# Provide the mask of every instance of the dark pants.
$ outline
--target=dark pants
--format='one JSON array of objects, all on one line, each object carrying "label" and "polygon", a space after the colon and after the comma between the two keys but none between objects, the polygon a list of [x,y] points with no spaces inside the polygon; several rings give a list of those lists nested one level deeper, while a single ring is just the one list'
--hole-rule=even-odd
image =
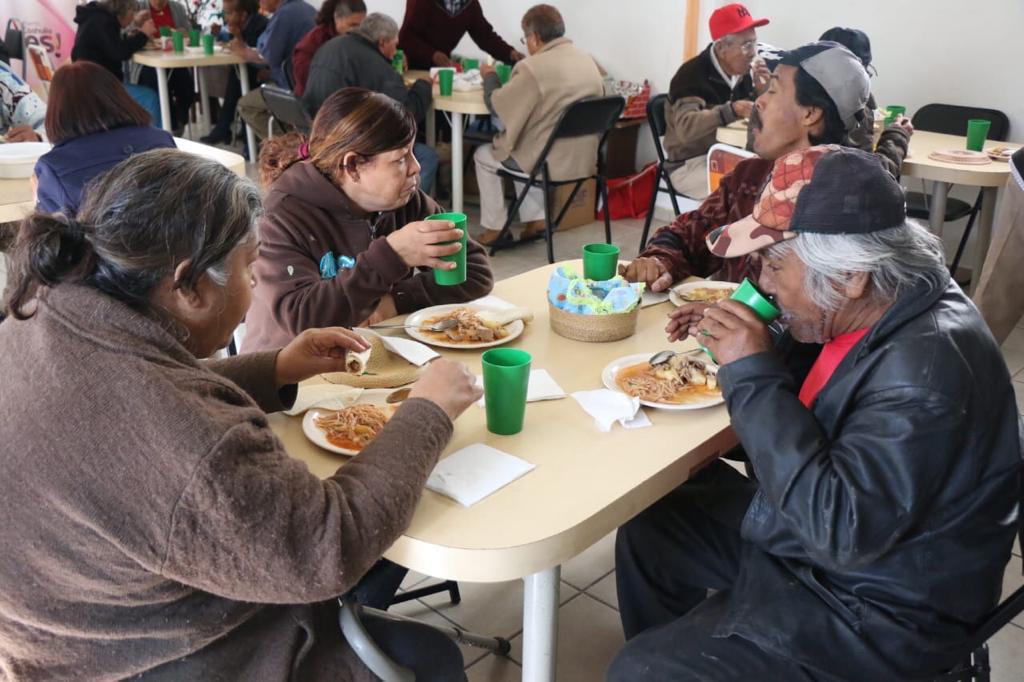
[{"label": "dark pants", "polygon": [[442,633],[426,625],[395,621],[364,615],[362,621],[370,636],[386,655],[400,665],[413,671],[416,682],[460,682],[466,680],[463,656],[454,641]]},{"label": "dark pants", "polygon": [[348,594],[354,598],[357,602],[365,606],[386,611],[409,570],[382,558],[371,568]]},{"label": "dark pants", "polygon": [[[727,608],[728,593],[738,574],[743,543],[738,529],[757,485],[722,461],[715,461],[618,530],[616,546],[616,576],[620,613],[627,641],[609,668],[608,679],[613,682],[643,680],[784,680],[791,682],[823,678],[738,636],[716,638],[711,635]],[[717,592],[707,598],[709,588]]]},{"label": "dark pants", "polygon": [[[241,88],[241,83],[236,69],[232,68],[229,73],[222,105],[219,111],[214,131],[225,137],[230,131],[235,118],[238,103],[242,95]],[[256,77],[257,69],[247,66],[250,84],[259,84]]]},{"label": "dark pants", "polygon": [[[168,88],[172,121],[171,126],[173,130],[184,126],[189,121],[189,110],[195,98],[194,85],[190,69],[184,68],[176,68],[168,70]],[[143,67],[140,72],[138,82],[140,84],[158,91],[158,87],[156,69],[149,67]]]}]

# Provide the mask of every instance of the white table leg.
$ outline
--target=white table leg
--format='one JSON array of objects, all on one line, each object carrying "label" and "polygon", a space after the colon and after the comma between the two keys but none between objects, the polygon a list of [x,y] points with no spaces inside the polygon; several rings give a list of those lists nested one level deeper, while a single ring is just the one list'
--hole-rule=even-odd
[{"label": "white table leg", "polygon": [[202,68],[197,68],[197,76],[199,84],[200,99],[201,105],[201,131],[204,135],[209,133],[212,124],[206,76],[206,69]]},{"label": "white table leg", "polygon": [[158,91],[162,121],[162,127],[165,131],[172,132],[172,127],[169,92],[168,86],[167,69],[163,67],[156,67]]},{"label": "white table leg", "polygon": [[463,212],[463,114],[456,112],[452,112],[452,212]]},{"label": "white table leg", "polygon": [[931,206],[929,212],[930,231],[937,236],[942,237],[944,227],[948,188],[946,182],[932,182]]},{"label": "white table leg", "polygon": [[560,565],[553,568],[524,577],[523,682],[551,682],[555,680],[556,668]]},{"label": "white table leg", "polygon": [[[257,145],[255,135],[251,127],[246,122],[246,128],[247,144],[249,152],[249,161],[254,164],[257,162]],[[249,92],[250,86],[247,66],[245,63],[238,65],[241,90],[243,96]]]},{"label": "white table leg", "polygon": [[990,245],[995,209],[998,193],[998,187],[987,187],[982,189],[982,202],[981,207],[974,230],[974,247],[970,291],[973,295],[981,276],[983,265]]},{"label": "white table leg", "polygon": [[436,111],[432,103],[428,109],[425,122],[426,126],[425,132],[426,138],[426,144],[431,147],[436,148]]}]

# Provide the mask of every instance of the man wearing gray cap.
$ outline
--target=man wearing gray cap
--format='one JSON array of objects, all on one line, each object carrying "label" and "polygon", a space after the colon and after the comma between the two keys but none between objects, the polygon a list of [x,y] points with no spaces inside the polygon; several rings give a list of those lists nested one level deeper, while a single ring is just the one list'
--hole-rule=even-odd
[{"label": "man wearing gray cap", "polygon": [[[705,244],[705,236],[712,230],[750,214],[775,159],[786,153],[818,144],[850,145],[849,134],[860,122],[869,93],[869,80],[861,61],[847,49],[834,42],[816,42],[782,54],[770,81],[768,90],[757,99],[751,118],[753,146],[758,158],[744,160],[696,210],[681,215],[671,224],[658,231],[637,259],[620,269],[627,280],[645,282],[654,292],[663,291],[674,283],[692,275],[740,282],[745,275],[756,279],[760,266],[756,260],[741,258],[727,261],[711,254]],[[887,145],[877,156],[892,175],[897,176],[905,153],[903,148]]]}]

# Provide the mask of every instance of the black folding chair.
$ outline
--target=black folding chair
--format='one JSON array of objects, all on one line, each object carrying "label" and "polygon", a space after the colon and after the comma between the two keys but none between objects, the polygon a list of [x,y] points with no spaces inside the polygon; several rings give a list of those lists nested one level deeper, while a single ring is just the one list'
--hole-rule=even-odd
[{"label": "black folding chair", "polygon": [[13,22],[9,20],[3,41],[4,46],[10,58],[21,60],[22,64],[21,69],[21,76],[23,80],[27,77],[27,64],[26,49],[22,30],[14,26]]},{"label": "black folding chair", "polygon": [[[933,103],[924,106],[916,112],[912,120],[915,129],[960,136],[965,135],[968,119],[985,119],[991,122],[988,138],[995,141],[1006,141],[1009,129],[1009,120],[1005,113],[992,109]],[[976,200],[971,204],[955,198],[947,198],[944,217],[944,222],[951,222],[967,217],[968,221],[950,268],[951,274],[955,274],[981,206],[983,192],[980,189]],[[907,213],[909,217],[928,221],[930,216],[929,199],[926,194],[917,192],[907,192]]]},{"label": "black folding chair", "polygon": [[669,103],[668,95],[663,93],[650,98],[646,107],[646,114],[653,138],[654,145],[658,159],[655,191],[652,195],[645,220],[639,248],[640,253],[645,248],[654,214],[657,197],[659,193],[667,193],[670,197],[674,212],[677,217],[680,213],[677,196],[681,196],[675,189],[672,183],[669,172],[666,167],[668,162],[663,147],[661,139],[665,134],[667,126],[665,110]]},{"label": "black folding chair", "polygon": [[[511,225],[518,210],[531,188],[538,187],[543,188],[544,198],[547,251],[549,263],[554,263],[553,234],[583,184],[591,178],[595,179],[605,207],[605,236],[608,243],[612,242],[607,192],[607,182],[604,176],[604,166],[603,151],[609,132],[622,113],[625,103],[621,96],[586,98],[576,101],[566,109],[546,143],[539,158],[527,177],[499,168],[498,175],[512,179],[514,185],[523,184],[523,188],[509,208],[506,221],[497,240],[490,250],[492,256],[499,250],[513,246],[517,243],[511,237]],[[579,178],[560,180],[551,180],[547,157],[558,140],[591,136],[600,135],[595,174]],[[575,185],[553,222],[549,205],[551,201],[551,189],[568,184]]]},{"label": "black folding chair", "polygon": [[273,85],[265,84],[261,88],[264,100],[271,114],[271,118],[268,124],[268,138],[273,138],[274,121],[278,121],[303,133],[307,133],[311,130],[312,121],[301,101],[296,97],[292,91]]}]

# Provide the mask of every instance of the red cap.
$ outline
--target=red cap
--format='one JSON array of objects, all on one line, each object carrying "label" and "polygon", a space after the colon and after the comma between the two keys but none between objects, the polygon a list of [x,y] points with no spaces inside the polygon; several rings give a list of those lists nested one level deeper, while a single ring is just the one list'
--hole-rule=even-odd
[{"label": "red cap", "polygon": [[739,3],[731,3],[723,6],[715,10],[711,15],[709,22],[709,26],[712,40],[717,40],[727,35],[741,32],[769,24],[769,19],[754,19],[745,6]]}]

